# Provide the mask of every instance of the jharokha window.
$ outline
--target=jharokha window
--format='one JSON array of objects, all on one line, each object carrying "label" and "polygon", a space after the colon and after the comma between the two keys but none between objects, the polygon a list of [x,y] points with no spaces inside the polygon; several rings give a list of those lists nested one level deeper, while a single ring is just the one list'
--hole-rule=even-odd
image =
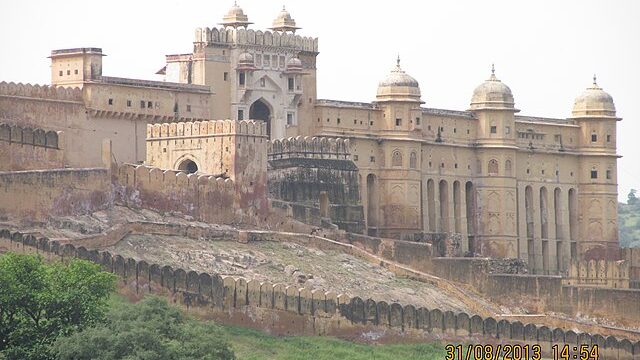
[{"label": "jharokha window", "polygon": [[417,157],[416,152],[411,152],[410,157],[410,163],[409,165],[411,169],[415,169],[417,166]]},{"label": "jharokha window", "polygon": [[498,175],[499,168],[497,160],[493,159],[491,159],[488,164],[488,174],[491,175]]},{"label": "jharokha window", "polygon": [[392,166],[397,167],[401,167],[402,165],[402,155],[400,151],[399,150],[395,150],[392,154]]}]

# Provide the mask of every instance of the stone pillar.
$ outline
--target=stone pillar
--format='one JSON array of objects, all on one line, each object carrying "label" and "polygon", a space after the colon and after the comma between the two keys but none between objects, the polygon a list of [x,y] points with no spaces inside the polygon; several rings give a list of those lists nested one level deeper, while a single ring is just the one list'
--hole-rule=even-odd
[{"label": "stone pillar", "polygon": [[517,189],[517,212],[518,232],[518,236],[519,258],[525,261],[528,261],[528,245],[527,230],[525,186],[521,184],[518,184]]},{"label": "stone pillar", "polygon": [[560,270],[564,271],[568,269],[570,264],[571,241],[570,236],[570,224],[569,201],[569,190],[567,187],[566,191],[561,189],[560,201],[560,205],[562,210],[561,214],[562,224],[562,235],[560,236],[562,243],[562,257],[561,261],[562,267]]},{"label": "stone pillar", "polygon": [[466,193],[466,180],[460,183],[459,191],[460,190],[459,198],[459,202],[460,210],[459,208],[460,220],[460,231],[464,240],[461,245],[461,250],[464,255],[469,249],[469,243],[467,223],[468,221],[466,214],[467,214]]},{"label": "stone pillar", "polygon": [[533,216],[533,233],[535,264],[530,265],[535,271],[535,273],[540,274],[542,271],[543,266],[542,251],[541,231],[540,196],[540,186],[532,186],[532,200],[533,206],[532,210]]}]

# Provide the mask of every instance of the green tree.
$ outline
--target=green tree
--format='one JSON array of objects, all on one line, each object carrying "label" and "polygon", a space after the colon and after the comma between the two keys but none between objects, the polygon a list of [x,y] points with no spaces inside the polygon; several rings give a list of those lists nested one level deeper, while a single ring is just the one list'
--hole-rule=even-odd
[{"label": "green tree", "polygon": [[235,355],[226,340],[223,330],[212,322],[196,321],[186,317],[175,307],[169,305],[164,298],[149,296],[137,304],[121,304],[112,308],[107,317],[107,322],[58,339],[54,346],[54,351],[60,360],[71,360],[94,359],[99,360],[122,359],[143,359],[147,360],[160,359],[178,360],[185,359],[235,359]]},{"label": "green tree", "polygon": [[630,205],[634,205],[638,203],[638,199],[636,196],[636,191],[635,189],[631,189],[628,195],[628,199],[627,204]]},{"label": "green tree", "polygon": [[47,264],[39,256],[8,253],[0,257],[0,355],[8,359],[51,359],[50,346],[59,335],[72,333],[103,319],[107,309],[107,299],[115,288],[115,275],[101,271],[98,265],[82,260],[74,259],[68,265],[58,262]]}]

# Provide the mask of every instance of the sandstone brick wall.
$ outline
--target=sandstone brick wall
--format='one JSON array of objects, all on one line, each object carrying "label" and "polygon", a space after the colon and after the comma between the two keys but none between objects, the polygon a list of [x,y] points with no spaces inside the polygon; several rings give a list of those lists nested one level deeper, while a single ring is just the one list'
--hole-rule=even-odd
[{"label": "sandstone brick wall", "polygon": [[35,221],[45,220],[51,217],[60,216],[85,214],[107,208],[113,204],[111,180],[107,169],[88,168],[90,169],[73,169],[39,170],[8,172],[0,172],[0,216]]},{"label": "sandstone brick wall", "polygon": [[576,346],[598,344],[603,359],[640,359],[640,341],[635,342],[610,336],[606,338],[598,334],[578,333],[574,331],[496,319],[463,313],[443,312],[438,309],[417,308],[413,306],[346,296],[329,292],[318,291],[215,274],[199,273],[193,271],[139,261],[108,252],[102,252],[68,244],[62,245],[46,238],[2,229],[0,233],[0,252],[11,251],[27,253],[37,253],[49,259],[65,260],[76,257],[101,264],[104,270],[120,275],[121,291],[130,295],[152,293],[164,295],[193,311],[215,318],[223,322],[263,329],[279,335],[322,335],[363,336],[374,333],[381,338],[411,338],[430,341],[478,342],[500,344],[540,344],[543,354],[549,355],[553,344]]},{"label": "sandstone brick wall", "polygon": [[63,168],[65,163],[63,145],[62,132],[48,131],[38,128],[34,129],[29,127],[13,126],[6,124],[0,123],[0,163],[0,171],[30,170],[37,169]]}]

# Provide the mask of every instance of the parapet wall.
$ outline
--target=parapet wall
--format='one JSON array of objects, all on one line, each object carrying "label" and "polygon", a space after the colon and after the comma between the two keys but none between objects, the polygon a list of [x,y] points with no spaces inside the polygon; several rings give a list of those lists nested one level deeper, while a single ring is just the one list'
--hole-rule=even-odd
[{"label": "parapet wall", "polygon": [[640,357],[640,342],[603,336],[523,323],[519,321],[497,320],[493,318],[441,310],[360,298],[327,292],[215,274],[203,273],[140,261],[104,251],[91,250],[70,244],[62,245],[58,241],[0,229],[0,251],[12,251],[26,253],[37,253],[47,258],[65,261],[75,256],[101,265],[104,270],[117,274],[121,280],[121,291],[133,296],[151,293],[165,295],[192,311],[201,312],[220,321],[267,330],[277,335],[337,335],[364,338],[375,332],[382,338],[414,338],[422,341],[429,340],[460,342],[478,342],[496,344],[519,344],[540,345],[542,354],[549,356],[554,343],[562,346],[599,345],[599,356],[605,359],[635,359]]},{"label": "parapet wall", "polygon": [[147,141],[158,140],[164,138],[210,136],[222,135],[261,136],[267,137],[266,123],[262,121],[246,120],[235,121],[233,120],[211,120],[209,121],[183,122],[172,123],[152,124],[147,125]]},{"label": "parapet wall", "polygon": [[277,32],[248,29],[238,29],[210,28],[197,28],[195,31],[195,43],[203,43],[207,45],[216,44],[226,44],[261,45],[279,47],[290,47],[297,50],[312,52],[318,52],[318,38],[306,37],[286,33],[282,34]]},{"label": "parapet wall", "polygon": [[278,139],[269,142],[267,150],[269,160],[293,158],[335,159],[340,160],[351,160],[350,144],[349,139],[320,137],[305,137],[299,136],[294,138]]},{"label": "parapet wall", "polygon": [[235,190],[234,181],[214,176],[190,174],[174,170],[165,170],[139,165],[124,164],[117,168],[116,202],[128,207],[151,209],[162,213],[167,212],[179,212],[210,223],[233,223],[235,218],[239,223],[243,219],[242,210],[238,208],[235,199]]},{"label": "parapet wall", "polygon": [[585,285],[615,288],[629,288],[630,279],[629,267],[629,262],[622,260],[618,261],[612,260],[593,260],[585,261],[573,260],[568,270],[568,276],[563,279],[563,283],[569,285],[573,284],[580,285]]},{"label": "parapet wall", "polygon": [[86,214],[110,207],[113,202],[111,180],[107,169],[87,168],[89,169],[67,169],[0,172],[0,200],[0,217],[15,218],[31,221],[45,221],[51,217]]},{"label": "parapet wall", "polygon": [[82,90],[78,88],[70,88],[56,87],[45,85],[37,85],[8,82],[10,83],[4,82],[0,82],[0,96],[24,97],[29,98],[60,100],[77,102],[83,100],[82,94]]},{"label": "parapet wall", "polygon": [[63,168],[65,164],[64,159],[62,132],[48,131],[39,128],[33,129],[28,127],[12,126],[0,122],[0,159],[4,159],[0,163],[0,171],[31,170],[38,169],[59,168]]}]

